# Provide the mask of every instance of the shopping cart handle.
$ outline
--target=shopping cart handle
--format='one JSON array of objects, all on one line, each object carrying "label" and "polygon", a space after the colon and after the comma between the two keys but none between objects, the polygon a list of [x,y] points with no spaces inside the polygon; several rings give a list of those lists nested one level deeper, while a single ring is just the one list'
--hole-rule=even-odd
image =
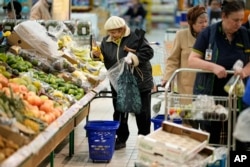
[{"label": "shopping cart handle", "polygon": [[165,90],[160,90],[159,88],[165,89],[163,88],[165,87],[160,84],[157,84],[156,87],[156,92],[165,92]]},{"label": "shopping cart handle", "polygon": [[158,42],[149,42],[149,45],[160,45],[160,43]]},{"label": "shopping cart handle", "polygon": [[[165,90],[169,90],[171,89],[170,85],[171,83],[177,75],[178,73],[183,72],[189,72],[204,73],[213,73],[212,71],[202,70],[203,69],[187,68],[180,68],[176,70],[175,71],[171,76],[165,86]],[[239,79],[239,76],[237,76],[237,78],[234,83],[230,88],[229,90],[229,94],[232,94],[234,86],[235,86]],[[234,71],[232,70],[226,70],[227,74],[234,74]]]}]

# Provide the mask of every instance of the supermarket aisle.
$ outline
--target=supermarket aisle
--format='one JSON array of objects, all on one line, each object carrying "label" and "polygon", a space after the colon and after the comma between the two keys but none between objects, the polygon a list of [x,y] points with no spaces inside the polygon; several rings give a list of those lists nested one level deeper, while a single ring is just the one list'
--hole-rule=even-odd
[{"label": "supermarket aisle", "polygon": [[[68,139],[65,139],[63,143],[55,150],[55,154],[54,165],[56,167],[134,167],[134,163],[137,157],[137,149],[135,148],[136,144],[137,134],[137,128],[135,118],[134,116],[130,115],[129,120],[130,136],[128,140],[126,148],[114,152],[112,159],[109,163],[93,163],[91,159],[89,159],[88,146],[88,138],[85,137],[86,133],[83,127],[85,126],[86,120],[82,121],[75,130],[75,152],[72,158],[68,157],[69,149]],[[109,98],[97,98],[91,102],[91,106],[90,111],[89,120],[112,120],[113,109],[112,104],[112,100]],[[152,30],[150,34],[145,34],[149,41],[156,41],[163,45],[164,35],[164,30]],[[50,166],[49,161],[49,157],[39,166],[41,167]],[[162,99],[156,98],[152,97],[152,106],[160,101]],[[160,113],[164,113],[163,112],[164,103],[162,103]],[[152,116],[155,114],[152,109]],[[152,125],[152,131],[153,129],[153,123]]]}]

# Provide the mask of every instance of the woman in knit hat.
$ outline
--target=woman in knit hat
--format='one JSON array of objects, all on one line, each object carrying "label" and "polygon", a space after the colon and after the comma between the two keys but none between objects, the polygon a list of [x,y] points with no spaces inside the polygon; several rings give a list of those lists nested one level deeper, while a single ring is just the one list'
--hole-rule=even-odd
[{"label": "woman in knit hat", "polygon": [[[189,55],[191,51],[191,49],[195,41],[197,36],[203,29],[207,27],[208,23],[208,16],[206,12],[206,8],[202,6],[196,6],[194,7],[189,9],[187,15],[187,19],[189,27],[185,29],[183,29],[177,32],[176,35],[171,52],[171,53],[167,59],[165,72],[162,83],[162,86],[165,86],[166,83],[169,79],[175,70],[188,67],[187,63]],[[193,86],[195,77],[195,73],[185,72],[181,72],[178,77],[177,84],[178,93],[185,94],[192,94],[193,92]]]},{"label": "woman in knit hat", "polygon": [[[135,114],[138,130],[138,134],[146,135],[150,133],[151,117],[151,99],[150,94],[153,87],[152,66],[151,68],[150,60],[153,56],[153,50],[150,46],[147,41],[144,37],[144,34],[141,39],[135,32],[130,31],[130,29],[123,18],[115,16],[111,16],[104,24],[104,29],[107,31],[108,35],[104,37],[101,43],[100,51],[94,51],[93,54],[95,57],[99,57],[102,53],[104,61],[104,64],[107,69],[109,69],[116,63],[120,61],[123,57],[127,63],[137,68],[133,73],[136,78],[140,92],[142,108],[141,109],[140,114]],[[120,125],[117,131],[117,137],[115,147],[116,150],[126,147],[126,142],[129,136],[128,117],[128,113],[122,113],[116,109],[116,105],[117,97],[117,93],[111,84],[111,89],[112,93],[113,101],[114,112],[113,117],[114,120],[120,121]]]}]

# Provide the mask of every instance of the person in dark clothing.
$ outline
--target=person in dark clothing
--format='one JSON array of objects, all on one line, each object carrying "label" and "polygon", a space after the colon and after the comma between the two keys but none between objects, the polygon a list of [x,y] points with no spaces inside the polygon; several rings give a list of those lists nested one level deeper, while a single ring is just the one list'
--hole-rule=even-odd
[{"label": "person in dark clothing", "polygon": [[140,0],[131,0],[132,5],[130,6],[129,7],[127,11],[125,12],[124,17],[127,22],[128,22],[129,26],[132,30],[135,30],[136,28],[143,29],[143,26],[145,22],[145,19],[147,12],[144,8],[142,4],[138,1]]},{"label": "person in dark clothing", "polygon": [[[228,93],[224,89],[224,87],[232,75],[228,75],[227,70],[232,70],[234,65],[237,60],[240,60],[244,62],[244,67],[241,69],[235,70],[235,75],[239,75],[243,79],[250,75],[250,65],[249,60],[250,50],[250,46],[247,29],[243,27],[241,27],[244,15],[244,2],[236,0],[226,1],[224,0],[222,6],[222,21],[213,24],[208,27],[201,32],[198,36],[188,60],[189,67],[194,68],[202,69],[207,71],[211,71],[211,73],[197,73],[193,92],[195,95],[204,94],[202,95],[223,96],[228,96]],[[211,135],[210,139],[217,143],[219,142],[220,138],[220,133],[214,131],[218,130],[223,129],[223,125],[218,125],[214,126],[211,124],[209,131]],[[206,54],[208,48],[212,49],[212,54]],[[226,134],[227,132],[227,127],[224,127]]]},{"label": "person in dark clothing", "polygon": [[[94,51],[93,53],[94,57],[99,57],[102,53],[104,61],[104,65],[108,71],[109,69],[123,58],[124,58],[126,63],[131,65],[135,67],[134,73],[133,73],[136,78],[140,92],[142,108],[139,114],[135,114],[138,130],[138,134],[145,135],[150,134],[151,116],[151,98],[150,94],[153,87],[152,67],[149,60],[153,58],[153,50],[146,39],[144,37],[140,46],[137,45],[141,42],[141,38],[134,32],[130,31],[130,29],[123,18],[116,16],[112,16],[105,22],[104,28],[109,34],[105,37],[104,37],[101,43],[100,48],[101,52],[99,51]],[[118,111],[116,106],[117,96],[117,92],[111,84],[111,89],[112,93],[114,110],[113,119],[120,121],[120,125],[117,131],[117,135],[115,147],[116,150],[126,147],[126,142],[129,136],[129,128],[127,123],[129,114]]]},{"label": "person in dark clothing", "polygon": [[[17,1],[13,1],[13,6],[15,11],[16,19],[21,19],[22,17],[21,15],[22,7],[21,3]],[[15,18],[14,13],[12,10],[11,2],[10,2],[5,6],[3,6],[3,9],[7,11],[7,16],[9,19],[13,19]]]},{"label": "person in dark clothing", "polygon": [[221,21],[221,4],[220,0],[210,0],[209,5],[208,12],[209,20],[209,24],[211,24],[215,23],[219,21]]}]

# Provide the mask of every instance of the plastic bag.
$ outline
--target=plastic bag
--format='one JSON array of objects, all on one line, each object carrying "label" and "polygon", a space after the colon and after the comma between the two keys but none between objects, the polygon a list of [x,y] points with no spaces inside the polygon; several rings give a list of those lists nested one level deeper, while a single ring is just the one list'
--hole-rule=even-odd
[{"label": "plastic bag", "polygon": [[123,73],[120,75],[117,81],[117,103],[116,101],[117,110],[121,112],[125,112],[139,114],[141,110],[141,99],[139,89],[134,75],[133,74],[133,69],[131,70],[127,64],[123,66],[125,67],[124,68]]},{"label": "plastic bag", "polygon": [[[235,87],[236,91],[236,94],[238,97],[242,97],[245,91],[245,87],[244,83],[242,79],[240,79],[236,85]],[[237,78],[237,76],[232,76],[224,87],[224,89],[228,94],[229,92],[230,87],[234,84],[234,83]]]},{"label": "plastic bag", "polygon": [[250,135],[249,131],[250,123],[250,107],[246,109],[241,112],[237,120],[233,135],[235,138],[242,142],[250,142]]},{"label": "plastic bag", "polygon": [[124,66],[124,60],[125,62],[124,58],[122,58],[109,69],[107,71],[107,76],[111,84],[116,91],[117,93],[117,84],[119,75],[123,72]]},{"label": "plastic bag", "polygon": [[58,48],[57,41],[53,40],[52,39],[48,34],[46,30],[42,25],[35,21],[28,20],[21,23],[14,27],[15,32],[16,32],[21,39],[26,42],[36,50],[44,56],[49,59],[53,57],[55,59],[61,56],[59,52],[58,53]]}]

